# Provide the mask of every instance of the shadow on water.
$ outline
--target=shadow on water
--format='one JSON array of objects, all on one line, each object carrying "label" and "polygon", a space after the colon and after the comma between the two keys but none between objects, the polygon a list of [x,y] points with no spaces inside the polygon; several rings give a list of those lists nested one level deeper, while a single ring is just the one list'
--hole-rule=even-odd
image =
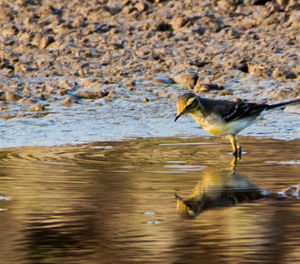
[{"label": "shadow on water", "polygon": [[[299,247],[300,243],[299,202],[298,198],[283,200],[266,198],[265,188],[275,193],[300,182],[300,140],[280,141],[268,139],[243,138],[243,143],[248,152],[239,162],[236,168],[231,166],[230,146],[220,139],[200,138],[151,138],[147,139],[134,139],[121,142],[106,142],[77,146],[71,146],[10,149],[0,153],[0,233],[1,263],[220,263],[293,263],[300,262]],[[194,217],[191,219],[181,218],[178,213]],[[188,197],[194,188],[193,194],[187,200],[180,197]],[[175,192],[178,196],[177,201],[174,196]]]}]

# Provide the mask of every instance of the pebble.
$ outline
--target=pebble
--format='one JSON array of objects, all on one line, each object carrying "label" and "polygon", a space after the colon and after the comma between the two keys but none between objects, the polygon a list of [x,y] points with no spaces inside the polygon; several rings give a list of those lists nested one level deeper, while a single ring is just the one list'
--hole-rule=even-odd
[{"label": "pebble", "polygon": [[50,36],[45,36],[41,38],[39,46],[42,49],[44,49],[48,47],[51,43],[55,42],[55,41],[54,37]]},{"label": "pebble", "polygon": [[173,81],[178,84],[184,89],[189,89],[189,90],[193,89],[195,85],[198,78],[197,74],[193,73],[181,73],[183,74],[176,75],[173,77]]},{"label": "pebble", "polygon": [[90,90],[80,90],[75,93],[75,94],[78,98],[87,99],[97,99],[105,97],[110,93],[107,90],[103,89],[102,89],[98,91]]},{"label": "pebble", "polygon": [[33,104],[35,105],[31,105],[29,108],[29,111],[36,111],[34,112],[44,111],[45,110],[45,106],[40,104]]},{"label": "pebble", "polygon": [[135,5],[136,9],[140,12],[143,12],[147,10],[149,7],[146,1],[141,0]]},{"label": "pebble", "polygon": [[16,93],[10,92],[11,91],[7,91],[5,92],[0,92],[0,100],[9,101],[14,101],[12,102],[20,100],[22,97],[22,96]]},{"label": "pebble", "polygon": [[[34,105],[47,102],[56,104],[71,105],[83,99],[93,99],[104,98],[111,100],[124,97],[138,96],[140,102],[149,100],[146,93],[141,92],[139,80],[154,80],[153,94],[172,94],[170,88],[176,82],[181,88],[201,92],[210,92],[215,95],[230,95],[236,90],[227,90],[220,84],[222,80],[227,84],[239,80],[248,82],[265,79],[284,83],[283,87],[275,86],[270,98],[286,86],[291,87],[291,92],[284,97],[292,97],[298,93],[294,88],[300,75],[299,60],[297,53],[297,41],[299,34],[299,13],[296,0],[259,1],[255,0],[235,1],[219,0],[214,6],[207,1],[199,1],[195,4],[188,0],[177,1],[151,0],[93,1],[93,6],[73,0],[67,1],[63,4],[59,2],[18,0],[11,4],[3,4],[0,14],[0,39],[2,46],[0,53],[0,100],[6,103],[8,107],[18,101],[22,104]],[[125,92],[119,92],[118,87],[124,88]]]},{"label": "pebble", "polygon": [[194,90],[195,93],[210,92],[208,91],[215,90],[224,90],[224,87],[221,85],[210,83],[201,83],[202,80],[198,79],[198,80],[193,90]]},{"label": "pebble", "polygon": [[268,78],[270,77],[272,73],[270,69],[269,70],[266,66],[260,65],[258,65],[248,64],[248,72],[253,75],[257,77]]},{"label": "pebble", "polygon": [[71,106],[75,103],[79,103],[78,102],[75,98],[68,96],[70,97],[67,97],[60,101],[59,104],[65,106]]},{"label": "pebble", "polygon": [[150,98],[145,97],[142,99],[143,104],[144,103],[151,101],[148,99]]},{"label": "pebble", "polygon": [[23,98],[18,101],[20,105],[21,104],[30,105],[36,104],[36,100],[29,98]]},{"label": "pebble", "polygon": [[176,16],[172,19],[170,23],[174,31],[178,31],[180,29],[189,21],[188,17],[182,15],[180,16]]}]

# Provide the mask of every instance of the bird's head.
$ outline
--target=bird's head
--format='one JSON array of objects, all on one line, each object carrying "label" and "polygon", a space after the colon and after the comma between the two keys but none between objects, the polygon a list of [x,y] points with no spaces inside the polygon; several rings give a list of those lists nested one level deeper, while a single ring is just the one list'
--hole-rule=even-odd
[{"label": "bird's head", "polygon": [[194,93],[186,93],[186,94],[179,96],[177,102],[177,114],[174,121],[175,121],[181,116],[186,113],[190,113],[198,106],[197,97]]},{"label": "bird's head", "polygon": [[189,202],[184,201],[179,195],[175,194],[176,199],[177,203],[177,211],[179,215],[183,218],[192,218],[196,216],[197,214],[192,208],[189,203]]}]

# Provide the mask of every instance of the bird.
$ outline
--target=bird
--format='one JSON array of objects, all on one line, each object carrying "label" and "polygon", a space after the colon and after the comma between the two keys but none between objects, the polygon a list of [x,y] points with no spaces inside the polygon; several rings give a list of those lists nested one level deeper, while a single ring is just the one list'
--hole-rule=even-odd
[{"label": "bird", "polygon": [[237,139],[237,134],[244,129],[255,122],[258,118],[262,116],[270,110],[282,107],[291,104],[300,103],[300,99],[296,99],[284,102],[273,104],[259,103],[247,102],[240,99],[235,101],[210,99],[201,97],[193,93],[189,92],[179,96],[177,100],[177,114],[174,121],[176,121],[183,115],[189,113],[204,130],[216,136],[227,137],[231,142],[233,154],[236,157],[241,157],[242,153],[242,149]]}]

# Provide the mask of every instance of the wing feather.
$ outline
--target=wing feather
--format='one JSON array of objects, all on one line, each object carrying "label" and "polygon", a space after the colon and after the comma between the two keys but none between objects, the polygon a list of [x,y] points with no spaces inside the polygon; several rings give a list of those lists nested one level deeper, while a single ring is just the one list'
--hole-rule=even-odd
[{"label": "wing feather", "polygon": [[236,102],[227,112],[222,115],[222,119],[227,122],[233,121],[252,116],[257,116],[263,111],[268,108],[268,104],[263,104],[249,103],[241,101],[242,102]]}]

